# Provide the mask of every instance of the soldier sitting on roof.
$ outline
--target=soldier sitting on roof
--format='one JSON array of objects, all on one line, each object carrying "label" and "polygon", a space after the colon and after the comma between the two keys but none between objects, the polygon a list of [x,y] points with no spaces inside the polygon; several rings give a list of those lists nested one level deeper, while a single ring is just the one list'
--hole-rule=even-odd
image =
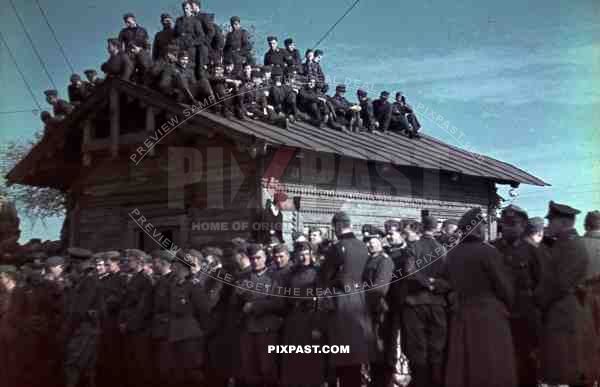
[{"label": "soldier sitting on roof", "polygon": [[328,119],[328,115],[326,114],[325,97],[316,86],[316,82],[315,78],[310,78],[307,85],[301,89],[298,96],[299,108],[310,116],[311,124],[320,128]]},{"label": "soldier sitting on roof", "polygon": [[84,85],[85,89],[86,97],[92,94],[95,87],[101,84],[103,80],[97,77],[97,73],[96,70],[92,69],[88,69],[84,71],[87,81],[84,81]]},{"label": "soldier sitting on roof", "polygon": [[389,127],[391,118],[391,104],[389,103],[388,98],[390,93],[387,91],[381,91],[380,98],[372,103],[373,109],[374,117],[376,121],[376,125],[380,131],[386,134]]},{"label": "soldier sitting on roof", "polygon": [[153,65],[152,57],[149,50],[145,50],[141,47],[136,45],[133,41],[128,44],[128,54],[134,66],[134,70],[132,76],[132,81],[133,81],[139,84],[145,84],[149,81],[150,75],[150,71]]},{"label": "soldier sitting on roof", "polygon": [[62,99],[58,99],[58,92],[55,90],[47,90],[43,93],[46,95],[46,100],[49,104],[53,106],[54,117],[61,120],[63,119],[74,110],[74,106]]},{"label": "soldier sitting on roof", "polygon": [[361,121],[361,126],[368,131],[372,133],[376,129],[375,120],[373,110],[372,102],[367,96],[367,92],[361,89],[357,90],[357,96],[361,109],[359,114]]},{"label": "soldier sitting on roof", "polygon": [[174,97],[179,103],[197,103],[198,98],[204,105],[206,100],[212,96],[212,90],[207,78],[198,81],[194,74],[194,70],[189,66],[190,60],[188,53],[185,51],[180,51],[178,55],[178,61],[176,65],[165,69],[162,74],[159,83],[159,90],[165,94]]},{"label": "soldier sitting on roof", "polygon": [[59,124],[60,120],[53,117],[50,112],[46,111],[42,111],[40,115],[40,119],[44,124],[44,131],[45,135],[49,131],[56,127]]},{"label": "soldier sitting on roof", "polygon": [[336,94],[328,100],[332,108],[332,119],[330,119],[330,125],[335,129],[342,131],[347,131],[345,130],[353,131],[358,130],[359,118],[359,114],[361,110],[360,106],[349,102],[344,96],[346,89],[346,85],[338,85],[336,88]]},{"label": "soldier sitting on roof", "polygon": [[296,99],[296,95],[292,88],[282,83],[282,75],[275,75],[274,83],[269,90],[269,94],[268,99],[269,105],[277,115],[282,115],[287,118],[292,122],[296,121],[297,110]]},{"label": "soldier sitting on roof", "polygon": [[107,50],[110,56],[107,62],[103,63],[101,67],[102,71],[107,74],[107,77],[117,77],[126,81],[130,80],[134,70],[134,65],[129,57],[125,52],[121,50],[121,42],[117,39],[111,38],[108,39]]},{"label": "soldier sitting on roof", "polygon": [[421,126],[411,106],[407,103],[404,95],[399,91],[396,95],[396,102],[392,104],[391,120],[390,125],[390,130],[395,131],[399,131],[411,138],[419,138],[418,132]]},{"label": "soldier sitting on roof", "polygon": [[218,101],[219,101],[215,106],[217,113],[221,113],[225,118],[232,118],[234,107],[237,118],[244,119],[243,113],[243,109],[240,98],[235,94],[237,88],[241,83],[241,81],[235,79],[231,71],[233,67],[233,63],[228,63],[227,67],[231,70],[226,77],[223,66],[219,64],[215,65],[213,74],[210,78],[210,83]]},{"label": "soldier sitting on roof", "polygon": [[86,89],[84,83],[83,83],[79,74],[72,74],[70,78],[71,83],[68,87],[69,100],[72,105],[76,106],[83,102],[86,97]]}]

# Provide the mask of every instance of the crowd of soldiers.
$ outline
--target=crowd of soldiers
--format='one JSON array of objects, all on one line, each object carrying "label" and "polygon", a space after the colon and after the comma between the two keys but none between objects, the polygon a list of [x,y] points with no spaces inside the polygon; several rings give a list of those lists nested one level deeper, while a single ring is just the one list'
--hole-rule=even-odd
[{"label": "crowd of soldiers", "polygon": [[[382,91],[378,100],[370,101],[365,90],[358,89],[356,104],[345,98],[346,85],[337,85],[333,96],[326,95],[329,87],[321,65],[323,50],[306,49],[303,61],[292,37],[284,40],[285,49],[280,47],[276,36],[267,37],[269,48],[264,57],[263,65],[257,67],[250,33],[241,27],[241,20],[237,15],[230,18],[231,31],[225,33],[214,20],[214,15],[202,12],[198,1],[191,0],[182,3],[183,14],[174,21],[172,16],[166,13],[161,15],[162,30],[156,34],[152,45],[146,30],[137,23],[134,14],[128,13],[122,16],[126,26],[117,37],[108,39],[109,59],[100,67],[108,78],[115,77],[152,88],[183,104],[209,106],[210,110],[229,118],[261,120],[287,128],[290,122],[303,121],[320,128],[325,125],[340,131],[397,132],[416,138],[421,125],[402,92],[396,93],[394,103],[387,101],[391,93]],[[47,128],[62,119],[87,98],[101,81],[94,69],[85,70],[86,82],[77,74],[72,74],[69,89],[69,102],[59,98],[56,89],[45,92],[49,104],[53,106],[54,116],[45,110],[41,117]]]},{"label": "crowd of soldiers", "polygon": [[[328,240],[318,228],[295,234],[292,251],[275,236],[264,244],[235,238],[225,249],[215,247],[146,253],[139,250],[93,252],[71,247],[64,256],[56,256],[20,267],[0,265],[0,378],[3,386],[262,386],[391,386],[403,383],[397,366],[402,352],[409,361],[411,386],[481,387],[536,386],[540,383],[591,386],[598,380],[600,365],[600,211],[589,212],[585,220],[586,236],[580,237],[574,229],[576,209],[550,201],[547,229],[542,218],[529,218],[524,210],[511,204],[503,210],[500,218],[501,237],[491,243],[485,242],[487,226],[480,207],[467,211],[459,221],[445,221],[441,229],[437,219],[425,215],[421,222],[387,220],[383,229],[365,224],[362,241],[354,234],[350,217],[342,211],[331,219],[336,241]],[[269,345],[349,345],[349,353],[270,353]]]}]

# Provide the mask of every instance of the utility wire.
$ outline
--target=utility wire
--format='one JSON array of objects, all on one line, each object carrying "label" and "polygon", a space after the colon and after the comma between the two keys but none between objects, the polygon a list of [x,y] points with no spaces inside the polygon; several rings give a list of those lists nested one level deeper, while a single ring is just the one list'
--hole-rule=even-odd
[{"label": "utility wire", "polygon": [[315,50],[321,42],[326,39],[326,38],[335,28],[358,4],[361,0],[356,0],[346,11],[332,26],[317,42],[313,47]]},{"label": "utility wire", "polygon": [[46,23],[52,34],[54,39],[58,46],[66,62],[71,70],[72,73],[75,73],[74,67],[68,58],[64,49],[58,38],[54,29],[50,23],[46,14],[46,13],[40,3],[39,0],[35,0],[38,7]]},{"label": "utility wire", "polygon": [[48,69],[40,54],[35,45],[27,29],[23,20],[18,12],[16,7],[14,4],[13,0],[9,0],[10,3],[16,15],[19,22],[25,33],[27,38],[43,68],[50,81],[54,88],[54,89],[58,90],[58,89],[52,78]]},{"label": "utility wire", "polygon": [[29,83],[25,77],[19,66],[13,53],[4,37],[4,36],[0,31],[0,37],[2,41],[6,47],[10,57],[26,86],[33,100],[37,106],[40,111],[42,110],[41,106],[37,100]]},{"label": "utility wire", "polygon": [[32,113],[34,114],[40,110],[36,109],[30,109],[28,110],[23,110],[5,111],[0,111],[0,115],[16,114],[23,113]]}]

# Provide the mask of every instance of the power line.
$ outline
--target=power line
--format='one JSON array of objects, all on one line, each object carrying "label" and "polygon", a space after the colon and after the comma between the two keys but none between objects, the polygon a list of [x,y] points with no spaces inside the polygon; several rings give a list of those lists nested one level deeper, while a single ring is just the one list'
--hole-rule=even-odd
[{"label": "power line", "polygon": [[2,33],[0,31],[0,37],[2,41],[6,47],[10,57],[26,86],[33,100],[37,106],[39,110],[42,110],[41,106],[37,100],[29,83],[25,77],[18,64],[18,63]]},{"label": "power line", "polygon": [[46,13],[40,3],[39,0],[35,0],[38,7],[45,21],[53,36],[53,37],[57,44],[60,50],[72,73],[75,73],[74,67],[68,58],[64,49],[62,45],[58,39],[56,33],[54,29],[51,25],[46,14]]},{"label": "power line", "polygon": [[23,110],[5,111],[0,111],[0,115],[16,114],[23,113],[32,113],[34,114],[40,111],[37,109],[30,109],[28,110]]},{"label": "power line", "polygon": [[335,28],[358,4],[361,0],[356,0],[346,11],[332,26],[317,42],[317,43],[312,47],[316,49],[318,46]]},{"label": "power line", "polygon": [[16,7],[14,4],[13,0],[9,0],[10,3],[19,22],[25,33],[27,38],[43,68],[50,81],[54,88],[54,89],[58,89],[52,78],[48,69],[40,54],[35,45],[27,29],[23,20],[18,12]]}]

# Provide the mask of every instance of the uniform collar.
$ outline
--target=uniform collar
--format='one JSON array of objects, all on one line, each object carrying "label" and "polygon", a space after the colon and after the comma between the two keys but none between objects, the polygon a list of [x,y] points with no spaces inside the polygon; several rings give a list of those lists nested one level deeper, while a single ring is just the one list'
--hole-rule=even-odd
[{"label": "uniform collar", "polygon": [[343,234],[338,237],[339,240],[348,239],[354,239],[356,238],[354,233],[352,232],[348,232]]}]

